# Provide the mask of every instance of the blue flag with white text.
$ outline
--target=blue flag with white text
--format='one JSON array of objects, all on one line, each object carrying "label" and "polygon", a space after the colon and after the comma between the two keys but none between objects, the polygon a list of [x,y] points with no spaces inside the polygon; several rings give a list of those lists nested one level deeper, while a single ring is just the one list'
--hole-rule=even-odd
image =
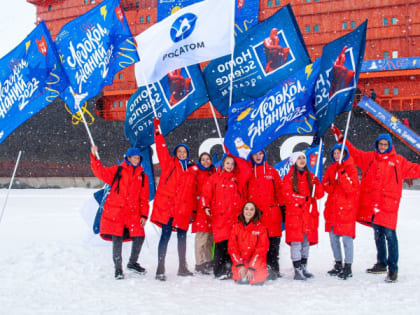
[{"label": "blue flag with white text", "polygon": [[19,45],[6,55],[0,59],[0,143],[19,126],[33,115],[37,113],[62,93],[69,83],[61,65],[54,43],[43,20]]},{"label": "blue flag with white text", "polygon": [[104,86],[112,84],[115,74],[121,70],[139,61],[136,45],[119,0],[105,0],[84,14],[63,26],[55,40],[59,54],[71,85],[65,92],[64,99],[73,114],[78,111],[77,103],[81,104],[100,93]]},{"label": "blue flag with white text", "polygon": [[146,86],[141,86],[130,98],[127,104],[125,126],[125,135],[132,145],[142,150],[154,143],[154,129],[153,122],[154,114],[150,100],[150,96],[156,110],[158,118],[161,120],[162,135],[166,135],[182,123],[190,114],[208,101],[208,98],[201,72],[198,66],[192,66],[179,69],[172,71],[159,81],[148,85],[151,95],[149,96],[149,92]]},{"label": "blue flag with white text", "polygon": [[290,5],[287,5],[266,20],[252,27],[248,31],[237,37],[237,42],[235,46],[233,64],[233,73],[231,67],[231,54],[214,60],[203,70],[210,100],[220,113],[225,116],[228,114],[230,83],[230,77],[233,81],[233,88],[232,103],[236,103],[259,97],[295,72],[311,62],[304,42],[294,15]]},{"label": "blue flag with white text", "polygon": [[[323,144],[320,152],[319,149],[319,145],[315,146],[311,146],[301,152],[305,153],[308,168],[313,175],[317,174],[317,176],[322,182],[323,170]],[[273,166],[279,173],[280,177],[283,178],[289,171],[292,165],[289,159],[284,159],[286,160],[281,161]],[[320,153],[320,158],[318,166],[318,172],[316,172],[316,167],[319,151]]]},{"label": "blue flag with white text", "polygon": [[315,111],[318,123],[318,127],[317,136],[321,137],[334,121],[336,115],[351,110],[355,92],[365,51],[367,20],[353,31],[345,36],[339,38],[328,44],[323,48],[321,60],[320,72],[316,87],[316,94]]},{"label": "blue flag with white text", "polygon": [[224,144],[233,155],[238,156],[244,159],[249,159],[250,155],[255,153],[265,148],[273,141],[280,136],[288,134],[305,134],[312,133],[316,130],[313,108],[315,82],[318,76],[319,68],[319,62],[318,60],[313,64],[309,65],[300,70],[290,77],[277,85],[265,95],[257,99],[234,104],[230,108],[229,112],[228,127],[224,140]]}]

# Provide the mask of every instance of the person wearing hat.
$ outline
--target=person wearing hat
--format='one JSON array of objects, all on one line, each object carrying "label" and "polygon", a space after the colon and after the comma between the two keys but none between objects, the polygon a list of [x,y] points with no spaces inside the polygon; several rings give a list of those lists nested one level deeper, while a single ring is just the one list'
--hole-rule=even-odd
[{"label": "person wearing hat", "polygon": [[141,274],[145,274],[146,270],[137,262],[145,236],[144,227],[148,218],[149,208],[149,189],[148,178],[140,164],[141,158],[139,149],[133,148],[128,149],[121,164],[108,167],[103,166],[101,162],[96,156],[98,148],[92,145],[91,152],[91,168],[95,176],[111,186],[108,197],[105,202],[100,224],[100,236],[107,240],[112,240],[113,248],[113,258],[115,270],[115,279],[124,279],[122,264],[122,246],[123,240],[132,240],[132,245],[131,254],[127,266],[128,269]]},{"label": "person wearing hat", "polygon": [[[357,170],[353,160],[350,155],[346,146],[344,146],[343,156],[341,161],[339,160],[343,144],[337,144],[330,150],[330,155],[333,162],[327,169],[322,181],[325,191],[329,194],[324,208],[325,227],[325,231],[329,233],[331,246],[336,265],[327,274],[338,277],[345,280],[353,275],[351,268],[353,261],[353,240],[355,237],[355,230],[358,201],[360,185]],[[345,256],[343,269],[342,248],[340,238],[342,240]]]},{"label": "person wearing hat", "polygon": [[196,213],[197,201],[197,174],[198,168],[189,158],[189,149],[187,145],[183,144],[179,144],[174,148],[173,153],[174,157],[170,156],[165,140],[160,130],[160,122],[156,117],[154,120],[156,149],[161,169],[161,174],[155,196],[151,221],[155,224],[162,228],[161,236],[158,247],[158,264],[155,278],[162,281],[166,281],[165,268],[165,260],[167,249],[172,230],[177,230],[179,266],[177,276],[191,276],[194,274],[188,270],[186,259],[186,235],[194,214]]},{"label": "person wearing hat", "polygon": [[[378,136],[375,142],[375,151],[370,151],[366,152],[356,148],[348,140],[346,143],[350,154],[353,158],[356,164],[363,172],[362,176],[357,221],[373,228],[375,241],[377,252],[377,261],[372,268],[367,269],[366,272],[375,274],[387,273],[386,282],[396,282],[398,277],[398,260],[399,252],[396,231],[399,206],[401,198],[403,185],[403,180],[407,178],[420,178],[420,165],[415,163],[410,162],[400,155],[396,153],[393,145],[391,136],[386,133]],[[339,129],[335,125],[331,129],[338,142],[342,142],[344,137]]]},{"label": "person wearing hat", "polygon": [[[318,243],[318,225],[319,215],[316,200],[322,198],[324,194],[324,189],[318,178],[311,173],[308,168],[305,154],[302,152],[294,152],[290,157],[291,168],[287,174],[283,177],[283,195],[286,202],[286,243],[291,247],[291,257],[295,271],[294,280],[305,280],[314,276],[307,269],[307,265],[309,253],[309,247]],[[314,196],[312,197],[314,188],[315,189]]]}]

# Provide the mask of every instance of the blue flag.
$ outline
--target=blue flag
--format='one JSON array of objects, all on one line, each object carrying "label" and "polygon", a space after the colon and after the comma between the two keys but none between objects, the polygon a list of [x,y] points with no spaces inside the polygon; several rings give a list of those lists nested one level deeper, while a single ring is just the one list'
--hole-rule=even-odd
[{"label": "blue flag", "polygon": [[119,0],[106,0],[84,14],[63,26],[56,38],[56,45],[71,86],[65,93],[64,98],[73,114],[78,111],[76,103],[80,104],[100,93],[104,86],[112,84],[115,74],[121,70],[139,61],[135,43]]},{"label": "blue flag", "polygon": [[233,69],[233,78],[231,72],[231,55],[225,56],[211,61],[204,71],[205,78],[210,100],[220,113],[226,117],[228,113],[230,81],[231,76],[233,80],[233,96],[232,103],[240,102],[259,97],[295,72],[310,63],[310,58],[292,10],[289,3],[268,19],[254,26],[238,37],[234,52]]},{"label": "blue flag", "polygon": [[[149,85],[149,89],[151,94],[151,98],[157,112],[158,117],[161,121],[162,134],[166,135],[182,123],[190,114],[208,101],[208,98],[201,72],[198,66],[183,68],[171,72],[159,81]],[[146,86],[142,86],[131,96],[127,104],[125,126],[125,135],[132,145],[142,150],[154,143],[154,129],[153,122],[154,114],[150,101],[149,92]]]},{"label": "blue flag", "polygon": [[[316,173],[316,166],[319,150],[319,145],[313,147],[309,147],[305,150],[301,151],[306,155],[307,165],[311,173],[316,174],[318,178],[322,181],[323,171],[323,142],[322,144],[319,164],[318,167],[318,172]],[[273,166],[279,173],[280,177],[283,178],[289,171],[292,165],[288,158],[285,160],[281,161]]]},{"label": "blue flag", "polygon": [[363,24],[350,33],[328,44],[323,48],[321,61],[320,72],[316,87],[316,92],[315,111],[318,123],[318,127],[317,136],[321,137],[334,121],[336,115],[351,110],[355,92],[364,55],[366,39],[367,19]]},{"label": "blue flag", "polygon": [[265,95],[255,100],[238,103],[232,105],[229,112],[228,127],[224,140],[224,144],[233,155],[238,156],[244,159],[248,159],[251,155],[265,148],[273,141],[281,135],[292,134],[305,134],[314,132],[315,118],[313,111],[314,89],[319,70],[319,63],[318,61],[313,64],[308,65],[287,79],[277,85]]},{"label": "blue flag", "polygon": [[69,84],[66,76],[62,69],[56,49],[44,22],[42,21],[25,39],[25,40],[0,60],[0,143],[21,124],[38,112],[55,99]]},{"label": "blue flag", "polygon": [[144,170],[144,171],[148,177],[149,181],[149,199],[150,201],[154,199],[156,187],[155,187],[153,163],[152,158],[152,150],[150,146],[141,151],[141,155],[142,159],[141,164]]}]

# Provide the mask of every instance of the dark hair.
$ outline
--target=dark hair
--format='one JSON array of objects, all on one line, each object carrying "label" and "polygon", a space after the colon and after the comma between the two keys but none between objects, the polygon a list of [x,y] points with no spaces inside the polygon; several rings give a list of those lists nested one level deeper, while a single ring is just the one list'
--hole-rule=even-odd
[{"label": "dark hair", "polygon": [[226,156],[225,156],[222,162],[222,170],[224,169],[225,161],[229,158],[231,158],[233,160],[234,164],[234,169],[236,166],[236,162],[235,160],[232,156],[228,155]]},{"label": "dark hair", "polygon": [[247,224],[243,213],[244,213],[245,206],[248,204],[252,204],[254,206],[255,210],[254,216],[251,218],[250,222],[256,223],[261,220],[262,213],[261,211],[254,202],[250,201],[247,201],[244,205],[242,209],[241,213],[238,218],[240,222],[244,224],[245,225]]},{"label": "dark hair", "polygon": [[202,152],[204,153],[201,153],[198,160],[200,163],[201,165],[201,159],[203,156],[207,155],[210,159],[212,162],[212,158],[210,154],[206,152]]},{"label": "dark hair", "polygon": [[[296,164],[293,169],[293,179],[292,177],[293,191],[298,194],[299,194],[298,185],[298,177],[297,172],[298,172]],[[305,165],[304,169],[306,172],[308,184],[309,190],[312,194],[312,182],[310,172],[307,165]]]}]

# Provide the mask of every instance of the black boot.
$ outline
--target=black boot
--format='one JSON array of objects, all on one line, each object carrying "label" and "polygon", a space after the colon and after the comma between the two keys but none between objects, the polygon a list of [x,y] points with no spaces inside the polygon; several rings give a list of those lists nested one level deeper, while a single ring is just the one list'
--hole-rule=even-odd
[{"label": "black boot", "polygon": [[327,273],[332,276],[337,276],[343,269],[342,262],[340,261],[336,261],[334,267],[329,271]]},{"label": "black boot", "polygon": [[388,283],[397,282],[398,278],[398,272],[396,271],[389,271],[385,280],[385,282],[390,282]]},{"label": "black boot", "polygon": [[387,267],[381,263],[379,262],[378,262],[371,268],[369,268],[365,271],[368,273],[378,274],[382,273],[386,273],[387,271]]},{"label": "black boot", "polygon": [[193,276],[193,274],[192,272],[188,270],[186,262],[181,262],[183,263],[180,263],[177,275],[180,276]]},{"label": "black boot", "polygon": [[295,272],[294,276],[294,280],[301,280],[306,281],[306,277],[304,276],[301,264],[301,263],[300,259],[299,261],[293,261],[294,269]]},{"label": "black boot", "polygon": [[138,273],[143,275],[146,274],[146,269],[142,267],[136,262],[137,263],[129,263],[127,264],[127,268]]},{"label": "black boot", "polygon": [[352,275],[351,264],[347,263],[346,262],[343,269],[338,275],[338,277],[341,279],[346,280],[348,278],[352,277]]},{"label": "black boot", "polygon": [[308,272],[307,267],[307,258],[302,258],[301,261],[301,266],[303,275],[307,278],[312,278],[315,276],[312,273]]},{"label": "black boot", "polygon": [[201,274],[205,275],[209,275],[211,273],[207,270],[206,266],[207,268],[207,263],[202,263],[204,264],[196,265],[195,267],[195,271]]},{"label": "black boot", "polygon": [[116,268],[115,271],[115,279],[119,280],[124,279],[124,275],[122,269],[118,268]]},{"label": "black boot", "polygon": [[166,281],[165,270],[165,265],[163,260],[162,260],[158,262],[158,265],[156,273],[155,279],[162,281]]}]

